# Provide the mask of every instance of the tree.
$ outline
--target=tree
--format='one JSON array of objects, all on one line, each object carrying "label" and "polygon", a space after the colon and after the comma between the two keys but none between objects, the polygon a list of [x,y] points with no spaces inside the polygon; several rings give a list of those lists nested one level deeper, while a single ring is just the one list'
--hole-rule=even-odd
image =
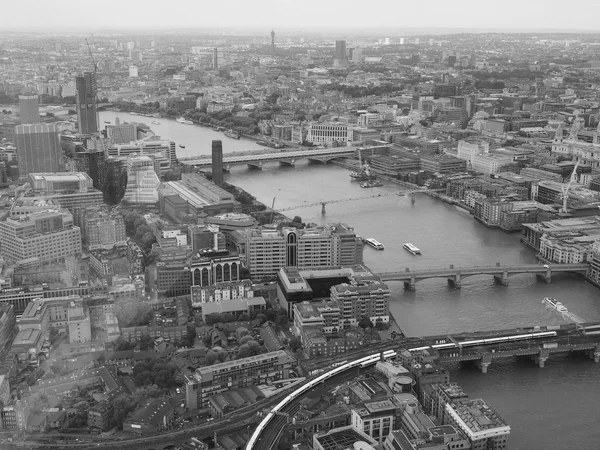
[{"label": "tree", "polygon": [[147,351],[150,347],[152,343],[152,338],[148,335],[142,335],[140,339],[139,345],[139,349],[142,351]]},{"label": "tree", "polygon": [[250,316],[246,313],[242,313],[238,318],[238,321],[246,321],[250,320]]},{"label": "tree", "polygon": [[195,341],[197,334],[195,327],[188,324],[187,327],[186,345],[189,347],[193,347],[195,343]]},{"label": "tree", "polygon": [[297,351],[297,350],[302,348],[302,343],[300,338],[296,336],[295,336],[290,339],[290,341],[289,346],[292,351]]},{"label": "tree", "polygon": [[284,327],[288,324],[288,318],[286,310],[282,308],[281,308],[277,310],[276,314],[275,323],[277,326]]},{"label": "tree", "polygon": [[250,333],[248,329],[244,327],[241,327],[236,329],[235,334],[238,341],[243,337],[249,335]]},{"label": "tree", "polygon": [[261,324],[266,322],[268,319],[266,315],[261,313],[258,313],[255,318],[260,321]]},{"label": "tree", "polygon": [[218,353],[218,358],[220,362],[224,362],[227,361],[228,357],[228,356],[227,352],[223,351],[222,351]]},{"label": "tree", "polygon": [[373,327],[373,324],[369,318],[365,316],[362,316],[358,324],[358,326],[364,329]]},{"label": "tree", "polygon": [[207,365],[213,365],[219,358],[217,353],[212,350],[209,350],[206,355],[205,358]]},{"label": "tree", "polygon": [[292,221],[292,222],[299,223],[303,223],[302,220],[303,219],[299,216],[295,216]]},{"label": "tree", "polygon": [[238,358],[244,358],[248,357],[252,355],[252,352],[248,344],[244,344],[244,345],[239,346],[237,354]]},{"label": "tree", "polygon": [[248,342],[253,340],[253,337],[248,335],[244,336],[238,340],[238,344],[241,345],[248,343]]}]

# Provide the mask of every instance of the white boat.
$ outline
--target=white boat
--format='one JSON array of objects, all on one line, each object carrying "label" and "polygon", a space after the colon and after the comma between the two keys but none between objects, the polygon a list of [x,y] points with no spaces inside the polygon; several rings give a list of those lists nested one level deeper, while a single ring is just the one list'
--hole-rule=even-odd
[{"label": "white boat", "polygon": [[158,121],[152,121],[151,123],[155,125],[159,125],[162,124]]},{"label": "white boat", "polygon": [[188,120],[183,117],[180,117],[176,119],[176,121],[183,124],[187,124],[190,125],[194,123],[190,120]]},{"label": "white boat", "polygon": [[384,250],[384,245],[372,238],[367,238],[366,240],[365,238],[365,243],[378,250]]},{"label": "white boat", "polygon": [[543,303],[547,305],[549,307],[561,313],[566,313],[569,311],[568,310],[563,304],[552,297],[545,297],[542,302]]},{"label": "white boat", "polygon": [[410,243],[405,243],[403,246],[404,249],[408,251],[414,255],[420,255],[421,253],[420,249]]}]

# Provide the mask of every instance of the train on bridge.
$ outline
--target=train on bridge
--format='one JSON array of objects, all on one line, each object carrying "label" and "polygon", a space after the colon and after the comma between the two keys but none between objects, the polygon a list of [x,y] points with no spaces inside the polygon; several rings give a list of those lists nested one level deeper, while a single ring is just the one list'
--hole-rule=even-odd
[{"label": "train on bridge", "polygon": [[427,350],[438,350],[457,349],[461,350],[466,347],[472,347],[476,346],[521,341],[535,339],[541,339],[554,337],[558,336],[556,331],[548,331],[542,332],[498,337],[464,341],[445,343],[441,343],[425,346],[407,349],[411,352],[415,352]]}]

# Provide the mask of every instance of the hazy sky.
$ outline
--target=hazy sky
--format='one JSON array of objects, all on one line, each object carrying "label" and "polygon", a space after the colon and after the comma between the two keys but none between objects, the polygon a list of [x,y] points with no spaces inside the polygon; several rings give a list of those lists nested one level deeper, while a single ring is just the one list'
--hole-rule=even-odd
[{"label": "hazy sky", "polygon": [[41,29],[87,29],[91,32],[109,28],[189,28],[244,27],[276,29],[295,28],[327,28],[331,27],[356,28],[397,28],[400,35],[403,28],[455,28],[539,30],[544,29],[599,31],[600,0],[584,0],[580,2],[566,2],[562,0],[383,0],[368,1],[360,0],[105,0],[1,0],[3,4],[0,14],[0,30],[15,29],[34,31]]}]

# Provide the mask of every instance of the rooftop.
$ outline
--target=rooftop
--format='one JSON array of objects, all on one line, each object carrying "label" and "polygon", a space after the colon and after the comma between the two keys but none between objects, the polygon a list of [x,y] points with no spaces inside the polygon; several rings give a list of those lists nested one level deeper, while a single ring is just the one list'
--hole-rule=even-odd
[{"label": "rooftop", "polygon": [[502,431],[506,434],[510,433],[510,428],[496,410],[491,407],[482,399],[460,399],[446,405],[446,408],[457,421],[463,430],[473,439],[481,439],[487,436],[486,432],[494,429],[495,433]]},{"label": "rooftop", "polygon": [[345,450],[353,448],[355,443],[360,442],[366,442],[371,445],[376,445],[375,441],[364,433],[357,430],[350,426],[345,427],[336,428],[320,436],[318,434],[313,437],[323,448],[325,450]]}]

